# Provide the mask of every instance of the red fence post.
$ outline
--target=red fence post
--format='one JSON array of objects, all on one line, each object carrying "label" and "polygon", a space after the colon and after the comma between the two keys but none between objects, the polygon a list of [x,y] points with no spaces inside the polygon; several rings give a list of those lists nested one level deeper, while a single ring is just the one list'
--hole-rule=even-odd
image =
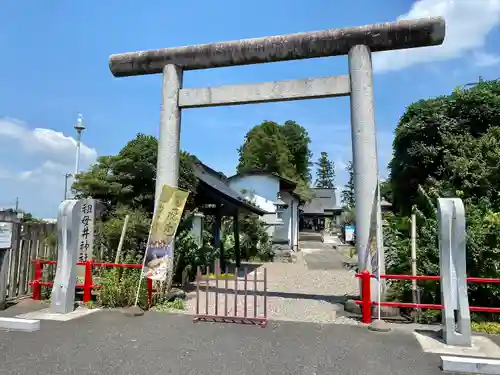
[{"label": "red fence post", "polygon": [[32,296],[33,300],[41,300],[41,289],[40,280],[42,279],[43,275],[43,263],[39,262],[41,261],[37,259],[35,261],[35,265],[34,278],[32,286]]},{"label": "red fence post", "polygon": [[372,312],[371,289],[371,275],[369,271],[365,270],[360,272],[361,284],[361,294],[362,306],[361,304],[362,316],[361,320],[363,323],[370,324],[372,321]]},{"label": "red fence post", "polygon": [[87,260],[85,263],[85,275],[83,289],[84,289],[83,302],[86,303],[91,301],[92,299],[92,290],[93,286],[92,275],[92,260]]},{"label": "red fence post", "polygon": [[[152,305],[153,301],[153,280],[149,278],[147,278],[147,282],[148,300],[148,305],[149,309]],[[142,275],[141,276],[142,278]]]}]

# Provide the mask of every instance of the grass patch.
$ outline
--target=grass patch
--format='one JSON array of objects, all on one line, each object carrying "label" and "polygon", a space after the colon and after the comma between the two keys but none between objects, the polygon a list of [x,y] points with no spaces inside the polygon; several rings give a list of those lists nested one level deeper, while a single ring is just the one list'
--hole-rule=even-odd
[{"label": "grass patch", "polygon": [[98,307],[97,304],[93,301],[89,301],[85,303],[85,307],[89,309],[94,309]]},{"label": "grass patch", "polygon": [[349,250],[349,257],[351,258],[355,257],[353,256],[356,255],[356,251],[355,247],[350,247]]},{"label": "grass patch", "polygon": [[[230,279],[235,277],[235,275],[231,273],[220,273],[218,278],[220,279],[222,278],[226,278]],[[216,274],[212,273],[209,274],[205,276],[208,278],[211,279],[216,279]]]},{"label": "grass patch", "polygon": [[500,323],[496,322],[472,322],[471,325],[472,330],[476,332],[481,332],[489,334],[500,334]]},{"label": "grass patch", "polygon": [[185,310],[185,301],[181,299],[174,299],[176,300],[161,303],[152,307],[152,310],[158,312],[174,310]]}]

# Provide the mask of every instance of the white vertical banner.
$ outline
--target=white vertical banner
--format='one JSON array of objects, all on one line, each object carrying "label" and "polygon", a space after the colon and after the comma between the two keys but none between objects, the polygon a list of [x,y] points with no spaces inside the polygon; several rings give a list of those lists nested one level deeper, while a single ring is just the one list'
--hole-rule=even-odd
[{"label": "white vertical banner", "polygon": [[12,222],[0,222],[0,249],[10,249],[12,246],[12,242],[13,224]]}]

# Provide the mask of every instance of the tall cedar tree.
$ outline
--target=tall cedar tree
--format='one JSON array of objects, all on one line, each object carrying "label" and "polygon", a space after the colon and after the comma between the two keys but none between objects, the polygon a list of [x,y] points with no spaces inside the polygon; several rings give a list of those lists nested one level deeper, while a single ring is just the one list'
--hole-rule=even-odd
[{"label": "tall cedar tree", "polygon": [[333,189],[335,186],[335,167],[333,162],[329,160],[327,152],[321,152],[321,155],[316,163],[317,169],[316,174],[317,178],[315,183],[315,187],[320,188],[326,188]]},{"label": "tall cedar tree", "polygon": [[354,172],[353,165],[352,161],[349,161],[348,166],[347,164],[346,170],[349,176],[349,179],[347,183],[341,193],[341,197],[342,203],[346,206],[352,209],[355,205],[354,179]]}]

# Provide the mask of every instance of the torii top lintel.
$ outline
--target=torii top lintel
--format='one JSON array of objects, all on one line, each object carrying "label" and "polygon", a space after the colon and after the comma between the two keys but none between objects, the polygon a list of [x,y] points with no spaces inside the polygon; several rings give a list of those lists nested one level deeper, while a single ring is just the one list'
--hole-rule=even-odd
[{"label": "torii top lintel", "polygon": [[191,70],[303,59],[344,55],[348,53],[353,46],[362,44],[368,46],[372,52],[441,45],[445,37],[445,20],[440,17],[432,17],[413,20],[402,20],[394,22],[338,29],[273,36],[232,41],[127,53],[111,55],[109,61],[110,70],[114,76],[119,77],[161,73],[166,64],[175,64],[186,70]]}]

